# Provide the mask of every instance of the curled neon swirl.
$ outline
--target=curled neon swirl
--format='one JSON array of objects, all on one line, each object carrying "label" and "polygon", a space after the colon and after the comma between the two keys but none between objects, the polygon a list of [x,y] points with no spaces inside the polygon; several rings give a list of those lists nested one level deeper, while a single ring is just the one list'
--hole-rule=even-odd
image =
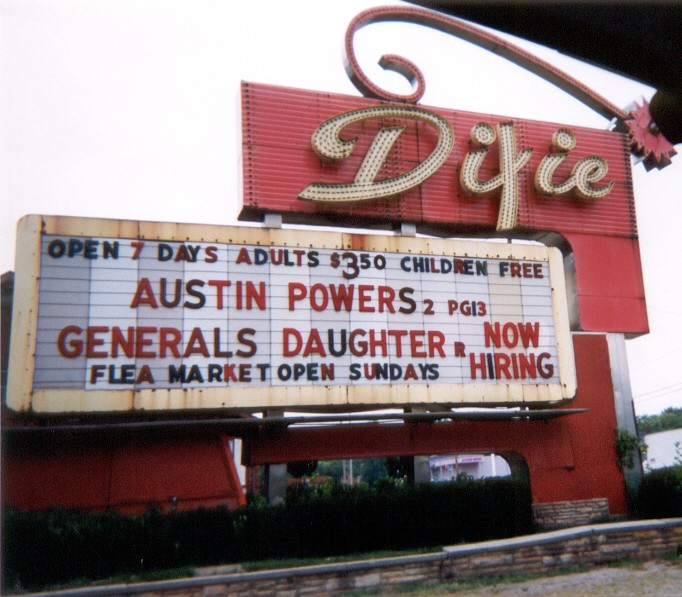
[{"label": "curled neon swirl", "polygon": [[423,73],[412,62],[401,56],[386,54],[379,61],[379,66],[403,75],[412,85],[412,93],[405,95],[390,92],[373,83],[361,68],[356,56],[353,43],[355,32],[367,25],[380,22],[397,21],[423,25],[454,36],[483,48],[512,62],[550,82],[608,120],[616,120],[615,130],[628,133],[632,151],[637,156],[645,156],[645,166],[662,168],[670,163],[670,158],[676,153],[671,143],[657,130],[651,133],[653,127],[647,104],[633,112],[624,111],[584,84],[542,59],[496,35],[463,21],[440,13],[419,8],[386,6],[368,9],[358,14],[351,22],[346,31],[344,48],[345,52],[344,67],[351,81],[364,96],[393,102],[418,103],[426,90]]},{"label": "curled neon swirl", "polygon": [[345,52],[344,66],[350,79],[359,91],[365,96],[383,100],[410,103],[417,103],[423,96],[425,89],[424,75],[410,60],[394,55],[383,55],[379,63],[385,69],[394,71],[404,76],[412,84],[413,92],[407,95],[397,94],[383,89],[375,84],[369,79],[360,66],[355,53],[353,41],[355,33],[366,25],[379,22],[394,21],[413,23],[429,27],[454,36],[479,46],[516,64],[554,84],[609,120],[616,118],[622,121],[628,118],[628,114],[573,77],[527,51],[491,33],[463,21],[435,12],[419,8],[386,6],[368,9],[358,14],[351,22],[346,31],[344,48]]}]

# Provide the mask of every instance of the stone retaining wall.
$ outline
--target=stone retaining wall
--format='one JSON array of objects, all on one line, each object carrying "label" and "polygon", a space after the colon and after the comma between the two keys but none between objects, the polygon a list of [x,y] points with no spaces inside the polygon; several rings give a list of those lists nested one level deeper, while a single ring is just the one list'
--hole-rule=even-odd
[{"label": "stone retaining wall", "polygon": [[534,504],[532,508],[534,520],[540,528],[547,530],[579,526],[589,524],[597,520],[607,519],[610,513],[608,499],[604,498],[576,501],[567,501],[539,504]]},{"label": "stone retaining wall", "polygon": [[598,565],[625,559],[648,560],[682,552],[682,518],[606,524],[560,530],[510,539],[447,547],[437,553],[248,573],[240,572],[149,583],[92,587],[51,593],[51,597],[90,597],[139,594],[149,597],[164,596],[207,596],[238,595],[261,596],[337,594],[356,590],[412,584],[436,583],[476,577],[516,573],[543,573],[563,568]]}]

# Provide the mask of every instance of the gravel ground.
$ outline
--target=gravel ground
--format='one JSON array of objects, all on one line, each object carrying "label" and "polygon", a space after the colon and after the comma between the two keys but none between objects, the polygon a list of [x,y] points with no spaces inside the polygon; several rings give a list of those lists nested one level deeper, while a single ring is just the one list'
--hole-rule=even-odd
[{"label": "gravel ground", "polygon": [[454,595],[458,597],[477,597],[483,595],[493,595],[497,597],[511,597],[532,595],[546,597],[585,596],[597,597],[616,596],[648,596],[667,597],[682,596],[682,563],[662,561],[650,561],[621,567],[602,567],[586,572],[565,574],[559,576],[516,583],[508,582],[482,587],[475,589],[444,585],[410,593],[408,595],[435,597]]}]

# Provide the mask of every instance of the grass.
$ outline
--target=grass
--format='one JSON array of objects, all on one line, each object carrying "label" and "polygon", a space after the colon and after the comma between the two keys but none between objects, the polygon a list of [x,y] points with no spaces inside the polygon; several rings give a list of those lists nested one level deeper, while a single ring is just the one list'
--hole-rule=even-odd
[{"label": "grass", "polygon": [[311,558],[301,559],[296,558],[276,560],[269,560],[246,562],[238,563],[242,568],[248,572],[285,568],[292,568],[325,564],[342,563],[352,561],[416,555],[438,552],[442,551],[442,546],[435,546],[433,547],[399,551],[390,551],[386,550],[363,553],[359,553],[328,557]]}]

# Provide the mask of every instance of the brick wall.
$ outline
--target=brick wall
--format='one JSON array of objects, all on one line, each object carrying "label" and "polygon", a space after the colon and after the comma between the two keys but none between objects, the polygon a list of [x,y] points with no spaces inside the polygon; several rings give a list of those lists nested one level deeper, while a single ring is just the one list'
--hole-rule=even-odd
[{"label": "brick wall", "polygon": [[539,528],[546,530],[573,527],[588,524],[600,519],[605,519],[610,515],[608,499],[604,498],[576,501],[565,501],[541,504],[536,504],[532,506],[534,520]]}]

